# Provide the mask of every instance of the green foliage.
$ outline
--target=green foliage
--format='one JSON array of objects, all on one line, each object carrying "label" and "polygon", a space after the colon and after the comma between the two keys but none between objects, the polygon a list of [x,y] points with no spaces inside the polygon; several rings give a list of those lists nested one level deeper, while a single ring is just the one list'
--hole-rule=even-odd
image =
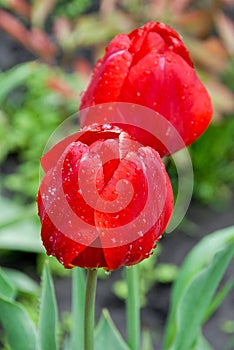
[{"label": "green foliage", "polygon": [[83,269],[79,268],[75,268],[72,272],[72,318],[71,341],[71,345],[70,350],[83,349],[84,339],[84,330],[82,326],[83,322],[84,311],[85,299],[85,282],[84,273]]},{"label": "green foliage", "polygon": [[0,250],[17,250],[29,252],[44,252],[41,242],[39,235],[39,226],[38,221],[35,216],[35,205],[30,205],[23,207],[16,204],[12,201],[0,197],[0,214],[1,212],[0,221]]},{"label": "green foliage", "polygon": [[103,312],[100,320],[97,326],[95,336],[95,350],[103,350],[104,348],[116,350],[130,350],[129,348],[123,340],[120,334],[116,328],[107,310],[103,310]]},{"label": "green foliage", "polygon": [[85,12],[90,8],[92,4],[92,0],[72,0],[68,2],[65,0],[58,0],[55,7],[53,11],[53,16],[61,16],[61,15],[71,19],[74,19],[81,14]]},{"label": "green foliage", "polygon": [[[212,302],[216,290],[230,261],[234,255],[234,227],[230,227],[216,232],[206,237],[190,252],[182,266],[178,277],[174,286],[172,295],[171,306],[166,329],[164,350],[177,350],[198,349],[197,344],[198,339],[204,343],[207,342],[201,338],[201,329]],[[221,299],[225,297],[226,293],[223,294]],[[209,349],[208,344],[207,347],[200,348]],[[215,305],[218,306],[221,300]]]},{"label": "green foliage", "polygon": [[[211,124],[208,129],[195,143],[190,146],[190,153],[192,161],[194,173],[194,185],[193,198],[201,203],[210,205],[215,207],[218,209],[223,207],[232,197],[232,191],[234,187],[234,137],[234,116],[228,116],[217,124]],[[175,166],[171,158],[168,161],[167,168],[172,184],[175,194],[177,190],[177,174]]]},{"label": "green foliage", "polygon": [[34,350],[38,349],[37,339],[35,326],[25,310],[21,305],[7,297],[0,297],[0,321],[6,334],[11,350]]},{"label": "green foliage", "polygon": [[57,340],[57,325],[58,319],[57,310],[57,306],[53,284],[49,270],[46,263],[45,266],[42,277],[42,293],[40,306],[39,321],[39,336],[40,348],[44,350],[54,350],[58,349]]},{"label": "green foliage", "polygon": [[5,73],[1,73],[1,77],[6,84],[7,88],[0,93],[1,106],[0,109],[0,132],[1,136],[0,140],[1,156],[0,161],[4,162],[12,153],[16,159],[14,166],[14,173],[3,178],[3,183],[5,187],[19,194],[23,199],[30,198],[35,199],[37,191],[39,175],[39,160],[49,137],[56,128],[59,125],[70,115],[76,112],[78,103],[69,100],[48,88],[48,79],[52,77],[61,78],[65,81],[69,82],[70,86],[76,85],[78,97],[78,89],[81,89],[81,82],[76,80],[78,76],[66,75],[57,68],[52,69],[45,65],[34,63],[28,63],[20,65]]},{"label": "green foliage", "polygon": [[[229,263],[234,254],[234,227],[230,227],[206,236],[188,255],[184,262],[178,275],[173,289],[170,312],[166,329],[164,350],[188,350],[213,350],[202,334],[202,327],[205,322],[219,306],[233,286],[233,280],[228,281],[219,291],[215,297],[215,293]],[[17,290],[32,291],[32,283],[19,283],[19,277],[14,272],[12,276],[0,269],[0,322],[3,328],[11,350],[32,349],[56,349],[59,337],[57,330],[57,307],[53,284],[47,263],[43,271],[40,309],[39,314],[39,329],[37,330],[28,313],[22,305],[15,300]],[[61,346],[62,350],[78,349],[83,350],[83,317],[85,281],[82,269],[73,269],[73,285],[72,320],[68,325],[66,330],[67,334],[61,339]],[[104,310],[95,332],[95,350],[103,349],[105,347],[118,350],[129,350],[128,346],[122,338],[109,315],[108,311]],[[142,339],[143,350],[149,350],[153,348],[151,337],[148,331],[144,331]],[[223,324],[223,332],[233,333],[233,320]],[[225,348],[231,349],[232,341]],[[7,342],[4,349],[8,349]],[[24,274],[20,278],[25,279]]]},{"label": "green foliage", "polygon": [[195,185],[194,188],[194,197],[205,203],[210,203],[214,205],[220,203],[220,205],[230,199],[232,195],[231,188],[234,188],[234,137],[233,139],[234,131],[234,116],[230,116],[217,125],[212,124],[203,136],[191,146],[191,154],[194,170]]},{"label": "green foliage", "polygon": [[11,285],[17,293],[22,293],[27,295],[28,296],[29,294],[33,295],[37,295],[39,291],[39,287],[37,283],[31,278],[25,274],[15,269],[3,268],[2,270],[7,278]]},{"label": "green foliage", "polygon": [[[140,277],[141,275],[140,282],[140,302],[141,306],[145,306],[147,303],[147,294],[156,282],[163,283],[172,283],[176,278],[178,274],[178,268],[175,264],[158,263],[156,262],[158,254],[160,254],[160,247],[158,246],[156,250],[153,255],[152,255],[147,259],[143,260],[139,265]],[[113,286],[113,290],[116,296],[120,298],[125,300],[127,296],[127,284],[124,278],[114,282]]]}]

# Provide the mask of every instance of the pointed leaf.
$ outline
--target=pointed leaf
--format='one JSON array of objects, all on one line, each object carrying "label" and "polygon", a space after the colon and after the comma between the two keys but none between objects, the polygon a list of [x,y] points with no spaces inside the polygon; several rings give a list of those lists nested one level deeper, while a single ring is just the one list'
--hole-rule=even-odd
[{"label": "pointed leaf", "polygon": [[125,343],[117,329],[114,324],[107,310],[103,310],[103,312],[100,320],[96,328],[95,337],[95,350],[111,349],[112,350],[130,350],[126,343]]},{"label": "pointed leaf", "polygon": [[204,238],[190,253],[185,260],[173,289],[171,310],[168,318],[165,336],[165,345],[164,349],[179,349],[181,350],[190,348],[199,331],[206,313],[209,307],[217,287],[225,271],[227,266],[234,254],[234,227],[230,227],[219,231]]},{"label": "pointed leaf", "polygon": [[6,298],[0,297],[0,321],[6,334],[7,339],[9,343],[11,350],[38,350],[37,337],[35,327],[32,321],[29,317],[25,310],[17,303],[10,300]]},{"label": "pointed leaf", "polygon": [[44,269],[42,277],[42,294],[40,307],[39,322],[39,338],[41,349],[46,350],[54,350],[58,349],[57,342],[57,324],[58,320],[57,309],[57,305],[55,295],[54,288],[52,280],[47,263],[46,262]]},{"label": "pointed leaf", "polygon": [[206,322],[210,317],[218,308],[231,290],[233,288],[234,284],[234,278],[231,278],[221,289],[217,294],[207,310],[203,322]]},{"label": "pointed leaf", "polygon": [[29,294],[37,294],[39,290],[39,286],[38,285],[35,281],[25,274],[17,270],[7,268],[3,268],[4,273],[6,274],[8,278],[12,285],[17,291]]},{"label": "pointed leaf", "polygon": [[84,269],[78,268],[78,267],[73,269],[72,274],[72,315],[73,319],[72,320],[71,343],[71,350],[82,350],[84,347],[84,329],[83,325],[84,321],[84,316],[85,294],[85,286]]},{"label": "pointed leaf", "polygon": [[16,291],[14,287],[3,269],[1,267],[0,269],[0,297],[6,297],[10,299],[14,299],[16,292]]},{"label": "pointed leaf", "polygon": [[203,336],[201,333],[196,344],[194,348],[192,349],[195,350],[214,350],[211,346]]}]

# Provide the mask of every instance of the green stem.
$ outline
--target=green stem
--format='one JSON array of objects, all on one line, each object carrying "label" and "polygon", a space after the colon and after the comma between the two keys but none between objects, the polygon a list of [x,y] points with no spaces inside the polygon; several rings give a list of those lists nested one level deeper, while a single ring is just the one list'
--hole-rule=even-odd
[{"label": "green stem", "polygon": [[95,300],[96,291],[97,277],[97,269],[88,269],[87,278],[86,288],[85,309],[84,333],[85,342],[84,347],[85,350],[93,350],[94,348],[94,322]]},{"label": "green stem", "polygon": [[129,346],[131,350],[140,350],[140,313],[139,290],[139,283],[138,266],[136,265],[126,269],[126,273],[128,289],[127,302],[127,341]]}]

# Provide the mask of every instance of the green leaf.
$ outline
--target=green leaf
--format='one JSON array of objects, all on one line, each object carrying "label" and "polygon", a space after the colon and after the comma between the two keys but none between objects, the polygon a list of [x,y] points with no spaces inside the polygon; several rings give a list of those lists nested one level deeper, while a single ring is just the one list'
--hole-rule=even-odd
[{"label": "green leaf", "polygon": [[142,349],[145,350],[153,350],[153,345],[151,336],[150,331],[143,331],[142,338]]},{"label": "green leaf", "polygon": [[233,287],[234,283],[234,278],[231,278],[221,289],[217,294],[208,308],[204,318],[203,322],[206,322],[210,317],[218,308],[226,297]]},{"label": "green leaf", "polygon": [[36,252],[34,253],[45,252],[40,239],[39,226],[32,220],[23,220],[16,223],[10,223],[6,226],[0,229],[0,249],[13,250],[18,250],[28,252]]},{"label": "green leaf", "polygon": [[83,328],[84,320],[84,316],[85,294],[85,284],[84,269],[78,268],[79,267],[72,269],[72,319],[71,342],[71,350],[82,350],[84,347],[84,326]]},{"label": "green leaf", "polygon": [[40,345],[41,349],[46,350],[54,350],[58,349],[57,340],[57,328],[58,316],[57,307],[54,289],[52,280],[47,263],[46,262],[44,269],[42,277],[42,292],[40,308],[39,319],[39,337]]},{"label": "green leaf", "polygon": [[177,349],[184,350],[190,349],[197,337],[203,322],[206,313],[212,301],[212,299],[220,281],[230,261],[234,254],[234,227],[230,227],[219,231],[204,238],[190,253],[187,257],[182,267],[174,287],[172,297],[172,304],[167,324],[165,339],[165,345],[164,349],[177,350]]},{"label": "green leaf", "polygon": [[7,72],[1,73],[0,76],[1,81],[0,90],[0,105],[4,99],[11,90],[22,83],[31,75],[34,70],[34,67],[37,65],[34,63],[24,63],[19,65],[18,65]]},{"label": "green leaf", "polygon": [[37,336],[35,326],[24,309],[17,303],[10,300],[6,298],[0,297],[0,321],[6,334],[7,339],[10,346],[12,350],[38,350]]},{"label": "green leaf", "polygon": [[112,350],[130,350],[126,343],[125,343],[117,329],[114,324],[107,310],[103,310],[101,318],[96,328],[95,333],[95,350],[111,349]]},{"label": "green leaf", "polygon": [[25,274],[17,270],[7,268],[3,268],[4,273],[7,275],[8,279],[12,285],[17,291],[29,294],[37,294],[39,290],[39,286],[38,285],[35,281]]},{"label": "green leaf", "polygon": [[0,196],[0,226],[1,230],[4,226],[6,226],[10,223],[17,222],[21,220],[31,218],[35,215],[36,211],[36,204],[32,204],[25,206],[27,207],[18,204],[2,196]]},{"label": "green leaf", "polygon": [[209,343],[207,341],[201,333],[196,344],[194,348],[192,349],[195,350],[213,350],[213,349]]},{"label": "green leaf", "polygon": [[17,250],[31,252],[45,252],[41,242],[40,238],[38,221],[35,216],[35,205],[31,205],[26,207],[22,207],[0,196],[0,249],[13,250]]},{"label": "green leaf", "polygon": [[0,269],[0,297],[6,297],[10,299],[14,299],[14,298],[16,294],[16,290],[5,272],[1,267]]}]

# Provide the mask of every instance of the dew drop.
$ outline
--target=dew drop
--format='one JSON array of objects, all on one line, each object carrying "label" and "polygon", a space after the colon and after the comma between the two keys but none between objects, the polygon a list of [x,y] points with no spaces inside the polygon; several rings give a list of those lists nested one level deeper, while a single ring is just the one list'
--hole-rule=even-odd
[{"label": "dew drop", "polygon": [[168,63],[169,61],[169,63],[173,61],[172,60],[171,57],[167,57],[166,59]]},{"label": "dew drop", "polygon": [[109,130],[107,129],[111,129],[111,125],[107,123],[105,123],[104,125],[103,123],[103,128]]}]

